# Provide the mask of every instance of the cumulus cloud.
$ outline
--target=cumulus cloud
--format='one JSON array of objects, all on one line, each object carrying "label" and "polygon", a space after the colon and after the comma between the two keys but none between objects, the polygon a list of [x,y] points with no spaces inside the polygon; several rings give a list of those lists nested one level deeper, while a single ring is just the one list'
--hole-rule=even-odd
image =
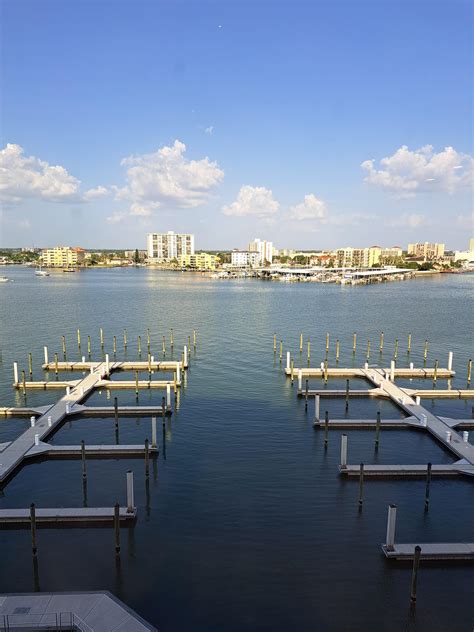
[{"label": "cumulus cloud", "polygon": [[318,198],[313,194],[309,194],[304,197],[304,201],[290,208],[290,218],[300,221],[303,220],[325,220],[327,216],[327,208],[325,202]]},{"label": "cumulus cloud", "polygon": [[361,166],[367,173],[365,180],[368,184],[392,191],[404,197],[410,197],[419,192],[436,191],[443,191],[451,193],[472,184],[474,172],[474,161],[471,156],[458,152],[453,147],[447,147],[438,153],[434,152],[433,146],[428,145],[411,152],[408,147],[403,145],[391,156],[383,158],[380,162],[380,168],[376,168],[374,159],[364,161]]},{"label": "cumulus cloud", "polygon": [[272,191],[264,187],[254,187],[249,185],[245,185],[241,187],[236,200],[232,204],[223,206],[222,211],[225,215],[232,216],[242,216],[271,217],[279,210],[279,203],[273,197]]},{"label": "cumulus cloud", "polygon": [[102,186],[97,186],[86,191],[83,196],[86,201],[88,201],[100,198],[106,196],[108,193],[108,189]]},{"label": "cumulus cloud", "polygon": [[78,200],[79,196],[80,181],[68,173],[64,167],[51,165],[47,162],[33,156],[26,156],[22,147],[16,144],[7,144],[5,148],[0,151],[0,197],[4,202],[17,203],[24,199],[37,198],[56,202]]},{"label": "cumulus cloud", "polygon": [[121,188],[115,187],[117,199],[131,202],[130,214],[137,215],[150,215],[154,210],[163,206],[170,206],[180,208],[193,208],[206,203],[212,191],[223,179],[224,173],[215,162],[210,161],[208,157],[198,160],[188,160],[184,155],[186,148],[185,144],[176,139],[172,146],[166,146],[150,154],[137,155],[124,158],[120,164],[127,167],[126,176],[127,185]]},{"label": "cumulus cloud", "polygon": [[424,225],[427,223],[426,217],[424,215],[415,213],[405,213],[396,219],[392,221],[390,225],[394,227],[403,227],[411,229],[414,229]]}]

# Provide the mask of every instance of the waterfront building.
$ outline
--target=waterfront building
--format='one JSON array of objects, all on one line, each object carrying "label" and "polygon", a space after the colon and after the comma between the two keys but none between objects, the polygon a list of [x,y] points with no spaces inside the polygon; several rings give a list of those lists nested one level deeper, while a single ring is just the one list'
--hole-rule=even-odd
[{"label": "waterfront building", "polygon": [[470,263],[474,262],[474,238],[471,238],[469,242],[469,250],[465,251],[455,251],[454,256],[454,262],[461,262]]},{"label": "waterfront building", "polygon": [[[134,261],[136,256],[137,250],[125,250],[124,253],[124,258],[130,260]],[[147,257],[147,250],[138,250],[138,257],[140,262],[145,260]]]},{"label": "waterfront building", "polygon": [[408,244],[407,255],[417,257],[422,257],[424,261],[440,259],[444,256],[445,248],[445,243],[433,243],[426,242],[420,243]]},{"label": "waterfront building", "polygon": [[169,262],[184,255],[194,255],[195,251],[194,246],[194,234],[177,234],[172,231],[165,233],[149,233],[147,236],[147,255],[149,261],[158,263],[163,262]]},{"label": "waterfront building", "polygon": [[182,255],[178,257],[178,262],[179,266],[184,267],[188,267],[193,269],[204,270],[216,270],[216,265],[217,259],[216,255],[211,254],[203,252],[202,253],[190,254]]},{"label": "waterfront building", "polygon": [[259,264],[264,265],[266,261],[271,264],[273,259],[273,246],[272,242],[256,238],[251,242],[249,243],[248,250],[250,252],[257,252],[259,256]]},{"label": "waterfront building", "polygon": [[402,257],[403,253],[401,246],[394,246],[387,248],[382,248],[380,254],[380,260],[389,260],[398,259]]},{"label": "waterfront building", "polygon": [[58,247],[43,249],[41,254],[42,264],[47,267],[72,267],[84,264],[85,254],[84,249],[76,247],[75,248],[67,246],[56,246]]},{"label": "waterfront building", "polygon": [[252,267],[256,266],[260,264],[260,257],[258,252],[252,251],[247,251],[233,250],[231,256],[231,265],[233,268]]}]

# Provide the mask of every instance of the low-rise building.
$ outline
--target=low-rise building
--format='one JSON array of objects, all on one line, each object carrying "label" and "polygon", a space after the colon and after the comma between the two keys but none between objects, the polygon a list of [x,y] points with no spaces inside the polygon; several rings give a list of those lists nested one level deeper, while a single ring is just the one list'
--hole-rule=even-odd
[{"label": "low-rise building", "polygon": [[444,255],[445,249],[445,243],[433,243],[425,242],[421,243],[408,244],[407,252],[408,256],[423,257],[424,261],[441,259]]},{"label": "low-rise building", "polygon": [[260,264],[260,256],[258,252],[252,251],[247,251],[233,250],[231,254],[231,266],[234,268],[239,268],[252,267],[256,266]]},{"label": "low-rise building", "polygon": [[205,253],[197,253],[190,255],[190,254],[178,256],[178,265],[181,267],[186,267],[194,269],[203,270],[215,270],[216,268],[217,259],[216,255],[211,254],[203,252]]},{"label": "low-rise building", "polygon": [[62,246],[58,246],[58,247],[43,249],[41,256],[43,265],[47,267],[62,267],[62,268],[79,266],[84,263],[85,255],[84,249],[76,247]]}]

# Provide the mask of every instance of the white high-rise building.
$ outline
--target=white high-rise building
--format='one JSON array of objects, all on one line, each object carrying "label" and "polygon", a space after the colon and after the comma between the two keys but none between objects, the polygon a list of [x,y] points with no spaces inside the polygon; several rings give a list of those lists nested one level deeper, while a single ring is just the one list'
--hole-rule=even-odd
[{"label": "white high-rise building", "polygon": [[272,242],[255,238],[249,245],[248,250],[251,252],[257,252],[259,256],[259,262],[262,266],[265,262],[272,263],[273,255],[273,246]]},{"label": "white high-rise building", "polygon": [[177,259],[182,256],[195,254],[194,243],[194,234],[177,234],[172,231],[165,233],[149,233],[147,236],[147,255],[149,260],[157,262],[167,262],[173,259]]}]

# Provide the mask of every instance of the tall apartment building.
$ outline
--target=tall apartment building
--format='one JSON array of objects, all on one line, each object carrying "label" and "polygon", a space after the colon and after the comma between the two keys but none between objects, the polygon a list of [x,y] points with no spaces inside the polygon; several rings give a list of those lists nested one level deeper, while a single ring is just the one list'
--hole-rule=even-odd
[{"label": "tall apartment building", "polygon": [[148,259],[157,262],[167,262],[185,255],[194,255],[194,235],[190,234],[177,234],[172,231],[165,233],[149,233],[147,236],[147,251]]},{"label": "tall apartment building", "polygon": [[259,257],[258,263],[262,265],[267,261],[268,263],[272,263],[273,257],[273,246],[272,242],[256,238],[251,242],[249,243],[248,250],[250,252],[257,252]]},{"label": "tall apartment building", "polygon": [[408,244],[407,254],[418,257],[423,257],[424,261],[438,259],[444,256],[445,248],[445,244],[441,243],[433,243],[426,242],[420,243]]},{"label": "tall apartment building", "polygon": [[84,249],[80,248],[76,248],[59,246],[53,248],[43,249],[41,254],[42,264],[47,267],[72,267],[84,264],[85,254]]}]

